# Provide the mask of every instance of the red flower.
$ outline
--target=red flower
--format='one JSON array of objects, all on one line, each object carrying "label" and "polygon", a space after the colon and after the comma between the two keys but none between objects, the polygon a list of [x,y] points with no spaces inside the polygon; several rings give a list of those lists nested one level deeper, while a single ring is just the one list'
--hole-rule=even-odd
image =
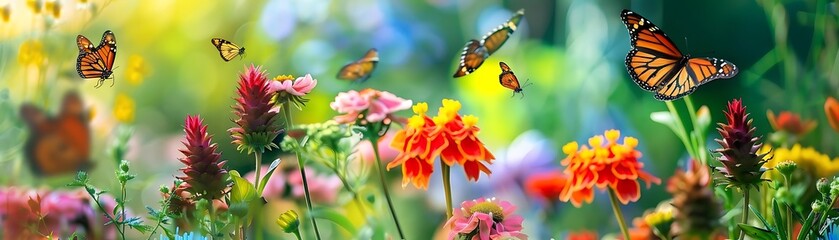
[{"label": "red flower", "polygon": [[184,149],[179,150],[185,156],[179,160],[186,165],[184,168],[180,169],[186,176],[177,177],[184,181],[187,186],[187,191],[200,197],[208,200],[219,199],[224,196],[224,189],[228,186],[224,176],[227,172],[223,167],[226,162],[220,160],[221,154],[217,152],[217,145],[211,142],[212,140],[211,136],[207,134],[207,127],[199,116],[187,116],[184,127],[185,135]]},{"label": "red flower", "polygon": [[563,188],[568,184],[568,177],[557,171],[552,171],[550,172],[541,173],[528,176],[525,180],[525,187],[526,191],[531,197],[548,202],[558,201]]},{"label": "red flower", "polygon": [[561,190],[560,201],[571,201],[573,205],[579,207],[584,202],[591,203],[594,197],[594,188],[596,187],[602,190],[611,189],[617,193],[617,197],[623,205],[640,199],[640,186],[637,180],[644,180],[649,188],[652,183],[660,184],[659,179],[642,170],[644,164],[638,161],[641,156],[640,152],[634,149],[638,143],[637,139],[630,137],[625,137],[622,144],[616,143],[621,133],[617,130],[607,130],[605,134],[606,143],[604,144],[604,135],[598,135],[589,139],[589,146],[584,146],[580,150],[576,142],[567,143],[562,149],[569,156],[561,162],[566,167],[565,172],[570,178],[567,185]]},{"label": "red flower", "polygon": [[839,101],[832,97],[828,97],[826,100],[825,105],[824,104],[825,111],[828,121],[833,129],[838,132],[839,132]]},{"label": "red flower", "polygon": [[806,134],[812,130],[817,126],[816,122],[811,120],[809,121],[803,121],[798,114],[793,113],[788,111],[784,111],[780,112],[780,114],[776,116],[773,111],[767,109],[767,117],[772,128],[777,131],[784,131],[795,135],[800,137]]},{"label": "red flower", "polygon": [[281,132],[275,124],[277,113],[272,102],[274,94],[269,88],[269,82],[264,72],[261,72],[259,67],[252,66],[247,69],[245,73],[239,76],[239,86],[237,90],[239,97],[235,99],[237,103],[233,106],[234,112],[239,118],[233,121],[239,126],[228,130],[239,151],[246,150],[249,152],[260,151],[274,147],[272,140]]},{"label": "red flower", "polygon": [[484,146],[476,135],[479,130],[476,125],[478,119],[473,116],[460,116],[458,112],[460,108],[460,103],[454,100],[444,99],[443,104],[438,113],[433,119],[425,115],[428,108],[427,103],[419,103],[412,108],[417,115],[410,118],[406,128],[399,131],[392,141],[390,146],[401,152],[394,161],[388,164],[387,169],[402,165],[404,187],[408,182],[412,182],[416,187],[426,189],[429,177],[433,170],[434,159],[439,155],[443,162],[448,165],[461,164],[464,168],[468,179],[477,181],[482,171],[487,175],[491,173],[484,163],[491,164],[494,157]]},{"label": "red flower", "polygon": [[770,153],[756,154],[761,147],[760,137],[755,136],[755,129],[752,125],[752,119],[750,119],[745,107],[740,100],[734,100],[729,102],[725,114],[727,119],[727,123],[718,123],[718,131],[722,139],[715,139],[722,147],[713,151],[720,154],[717,158],[724,167],[716,167],[724,176],[730,185],[742,186],[751,185],[756,185],[764,181],[761,177],[766,170],[763,166],[766,162],[764,157]]},{"label": "red flower", "polygon": [[587,231],[583,230],[585,231],[570,232],[566,238],[568,240],[597,240],[598,236],[596,232],[591,231]]}]

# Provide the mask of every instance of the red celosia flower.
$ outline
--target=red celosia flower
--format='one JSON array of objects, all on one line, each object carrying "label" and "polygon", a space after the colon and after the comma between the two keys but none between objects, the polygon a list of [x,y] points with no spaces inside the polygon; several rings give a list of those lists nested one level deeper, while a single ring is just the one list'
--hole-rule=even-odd
[{"label": "red celosia flower", "polygon": [[817,126],[816,122],[811,120],[807,121],[803,121],[798,114],[793,113],[788,111],[784,111],[780,112],[780,114],[776,116],[773,111],[767,109],[767,117],[771,126],[777,131],[784,131],[795,135],[800,137],[806,134],[812,130]]},{"label": "red celosia flower", "polygon": [[573,205],[580,206],[584,201],[590,203],[594,197],[593,189],[596,187],[602,190],[609,188],[615,191],[618,198],[622,204],[637,201],[640,197],[640,186],[637,180],[644,180],[649,188],[652,183],[659,184],[661,180],[642,170],[644,164],[638,161],[641,156],[640,152],[635,149],[638,143],[637,139],[630,137],[625,137],[622,144],[616,143],[621,133],[617,130],[607,130],[605,134],[606,143],[603,142],[604,136],[598,135],[589,139],[589,146],[584,146],[580,150],[576,142],[567,143],[562,150],[569,156],[561,162],[566,167],[565,172],[570,178],[567,185],[563,189],[559,200],[566,201],[571,201]]},{"label": "red celosia flower", "polygon": [[227,172],[223,167],[226,162],[220,160],[221,154],[217,152],[217,145],[211,142],[212,138],[206,133],[207,127],[199,116],[187,116],[184,127],[185,135],[184,149],[179,150],[184,154],[184,158],[178,159],[187,166],[180,170],[187,176],[177,177],[187,184],[187,191],[197,196],[208,200],[219,199],[223,196],[227,183],[224,176]]},{"label": "red celosia flower", "polygon": [[539,199],[543,201],[552,202],[559,200],[562,190],[568,182],[568,177],[558,171],[552,171],[550,172],[540,173],[528,176],[525,180],[525,187],[526,191],[531,197]]},{"label": "red celosia flower", "polygon": [[828,121],[833,129],[838,132],[839,132],[839,101],[832,97],[828,97],[825,102],[824,109],[825,107],[825,111]]},{"label": "red celosia flower", "polygon": [[751,185],[756,185],[762,181],[761,176],[767,170],[763,166],[767,161],[763,158],[770,153],[756,154],[761,147],[760,138],[754,135],[755,129],[745,107],[740,100],[734,100],[729,102],[725,114],[727,119],[727,123],[718,123],[718,131],[722,138],[715,140],[720,144],[721,148],[713,151],[720,154],[717,158],[724,166],[717,168],[724,176],[729,184],[738,186]]},{"label": "red celosia flower", "polygon": [[237,90],[239,97],[236,99],[237,103],[233,106],[234,112],[239,118],[233,121],[239,126],[228,130],[239,151],[246,150],[249,152],[262,151],[276,146],[271,141],[281,132],[275,123],[277,112],[272,101],[274,94],[269,88],[268,80],[264,72],[261,72],[259,68],[252,65],[247,69],[245,73],[239,76],[239,86]]},{"label": "red celosia flower", "polygon": [[400,151],[400,153],[393,162],[388,164],[387,169],[402,165],[403,169],[403,186],[412,181],[417,188],[427,188],[428,178],[433,170],[434,159],[439,155],[445,164],[450,165],[459,164],[463,166],[468,179],[477,181],[481,172],[488,175],[492,172],[484,164],[491,164],[495,157],[486,149],[481,141],[476,136],[479,130],[476,125],[478,119],[473,116],[460,116],[458,112],[461,106],[459,102],[454,100],[444,99],[443,104],[438,113],[433,119],[425,115],[428,108],[426,103],[420,103],[414,106],[413,110],[417,114],[410,119],[405,129],[399,131],[390,146]]}]

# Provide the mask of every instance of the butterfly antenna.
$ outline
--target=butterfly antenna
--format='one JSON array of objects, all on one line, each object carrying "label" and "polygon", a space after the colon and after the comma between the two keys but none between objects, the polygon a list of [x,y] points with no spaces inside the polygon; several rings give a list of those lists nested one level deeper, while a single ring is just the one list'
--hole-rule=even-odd
[{"label": "butterfly antenna", "polygon": [[528,78],[523,85],[522,88],[527,87],[533,84],[534,83],[530,83]]}]

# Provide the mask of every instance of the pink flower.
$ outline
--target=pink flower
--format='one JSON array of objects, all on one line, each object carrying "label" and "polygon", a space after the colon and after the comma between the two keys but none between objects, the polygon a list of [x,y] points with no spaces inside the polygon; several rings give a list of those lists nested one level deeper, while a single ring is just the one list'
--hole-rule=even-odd
[{"label": "pink flower", "polygon": [[459,237],[472,235],[472,240],[487,240],[499,238],[506,239],[501,236],[514,236],[520,239],[526,239],[526,235],[521,233],[523,219],[521,216],[513,214],[516,208],[510,203],[506,201],[498,201],[494,198],[480,198],[463,202],[460,209],[455,211],[453,217],[445,224],[453,228],[449,235],[449,239],[458,239]]},{"label": "pink flower", "polygon": [[279,92],[283,91],[296,96],[303,96],[309,93],[317,84],[317,80],[312,78],[310,74],[307,74],[303,77],[299,77],[295,80],[290,80],[285,79],[272,81],[269,84],[269,89],[273,92]]},{"label": "pink flower", "polygon": [[334,117],[340,123],[352,123],[359,119],[363,119],[368,123],[381,122],[388,118],[392,118],[392,114],[398,111],[410,108],[412,104],[412,100],[406,100],[386,91],[380,91],[368,88],[358,92],[353,90],[343,93],[339,93],[330,105],[332,109],[345,115]]},{"label": "pink flower", "polygon": [[[87,232],[89,226],[101,226],[107,221],[102,213],[93,208],[90,198],[82,188],[72,191],[52,191],[28,189],[10,188],[0,188],[0,221],[2,225],[5,239],[42,239],[44,234],[52,233],[53,237],[64,238],[70,233],[86,229],[83,238],[94,239],[115,239],[115,233],[113,225],[109,225],[102,228],[95,228],[105,232]],[[101,198],[104,207],[110,211],[117,203],[109,195],[103,194]]]},{"label": "pink flower", "polygon": [[[276,198],[281,198],[284,191],[285,191],[286,181],[285,176],[283,176],[282,170],[279,166],[272,174],[271,178],[269,180],[266,184],[263,190],[262,196],[267,199]],[[247,174],[243,177],[253,184],[255,176],[255,172],[251,172]],[[261,170],[262,173],[267,173],[269,168],[267,166],[263,166]],[[263,178],[268,176],[262,176]]]},{"label": "pink flower", "polygon": [[[399,152],[395,149],[389,146],[396,134],[395,130],[385,132],[385,135],[379,138],[378,147],[380,156],[382,163],[389,163],[398,156]],[[375,153],[373,150],[373,148],[368,139],[364,139],[355,146],[355,151],[361,159],[370,164],[374,163],[375,159]]]},{"label": "pink flower", "polygon": [[[312,201],[323,203],[332,203],[336,201],[338,192],[342,186],[341,180],[337,176],[333,175],[318,174],[312,168],[306,167],[305,169],[309,187],[309,191]],[[292,189],[291,190],[292,195],[297,198],[304,198],[304,190],[300,171],[293,171],[295,172],[290,172],[287,180]]]}]

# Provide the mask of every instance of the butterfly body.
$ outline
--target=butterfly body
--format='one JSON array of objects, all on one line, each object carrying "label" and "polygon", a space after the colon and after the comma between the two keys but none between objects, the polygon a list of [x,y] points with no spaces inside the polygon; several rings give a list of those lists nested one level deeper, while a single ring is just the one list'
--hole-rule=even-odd
[{"label": "butterfly body", "polygon": [[211,38],[211,42],[217,49],[222,59],[227,62],[233,59],[238,56],[243,58],[245,53],[245,48],[237,45],[227,40],[219,38]]},{"label": "butterfly body", "polygon": [[116,38],[112,31],[108,30],[103,33],[102,41],[101,39],[99,46],[94,46],[92,42],[89,39],[82,35],[77,35],[77,45],[79,49],[79,54],[77,60],[76,68],[79,76],[86,79],[93,78],[98,78],[99,80],[95,86],[97,88],[101,86],[104,81],[112,76],[113,72],[113,67],[116,51]]},{"label": "butterfly body", "polygon": [[508,21],[492,30],[479,41],[474,39],[468,41],[462,51],[459,65],[453,77],[456,78],[467,75],[477,70],[488,57],[499,49],[509,38],[516,29],[524,14],[524,9],[520,10],[512,17]]},{"label": "butterfly body", "polygon": [[21,105],[21,115],[29,129],[29,136],[24,146],[24,154],[32,170],[39,175],[50,176],[71,173],[90,167],[90,146],[91,137],[89,129],[89,119],[80,97],[74,93],[68,93],[64,98],[60,112],[54,116],[48,116],[40,109],[29,104]]},{"label": "butterfly body", "polygon": [[628,53],[625,60],[626,68],[634,82],[641,88],[647,91],[655,92],[655,98],[664,101],[679,99],[695,91],[698,87],[715,79],[722,79],[734,77],[738,72],[737,67],[730,62],[717,58],[694,58],[687,54],[683,54],[659,27],[640,15],[629,10],[624,10],[620,15],[629,32],[632,48]]},{"label": "butterfly body", "polygon": [[361,59],[345,65],[340,69],[336,77],[337,79],[348,80],[358,82],[363,82],[369,79],[379,60],[378,51],[374,48],[370,48],[367,52]]}]

